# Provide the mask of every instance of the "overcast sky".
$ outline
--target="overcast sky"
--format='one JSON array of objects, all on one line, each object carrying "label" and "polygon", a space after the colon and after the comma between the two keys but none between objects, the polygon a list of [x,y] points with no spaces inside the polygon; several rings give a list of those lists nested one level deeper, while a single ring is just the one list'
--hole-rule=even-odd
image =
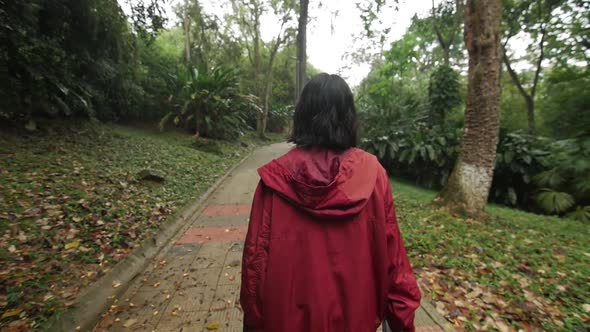
[{"label": "overcast sky", "polygon": [[[348,52],[354,52],[365,45],[354,41],[352,37],[363,32],[363,26],[359,11],[356,7],[356,2],[373,0],[310,0],[309,14],[311,21],[308,27],[307,51],[308,55],[308,60],[314,67],[329,73],[338,73],[345,77],[351,86],[357,85],[365,77],[369,70],[370,63],[353,64],[350,58],[342,57]],[[384,25],[392,28],[386,45],[402,36],[410,24],[411,17],[417,13],[421,16],[426,15],[431,7],[431,0],[399,0],[398,11],[386,8],[381,15]],[[226,0],[200,0],[202,5],[207,13],[214,13],[220,16],[231,8]],[[275,36],[277,27],[276,19],[267,14],[262,21],[262,36],[264,40],[269,41]],[[172,0],[172,4],[178,3],[179,0]],[[118,0],[122,4],[127,0]],[[173,15],[171,10],[168,10],[169,15]],[[437,5],[441,0],[436,0]],[[171,8],[170,3],[166,8]],[[322,7],[318,8],[320,2]]]}]

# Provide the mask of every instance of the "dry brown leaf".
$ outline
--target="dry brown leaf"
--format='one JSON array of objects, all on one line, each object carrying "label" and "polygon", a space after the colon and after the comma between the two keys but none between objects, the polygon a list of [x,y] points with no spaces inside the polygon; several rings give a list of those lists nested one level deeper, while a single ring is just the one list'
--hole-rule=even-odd
[{"label": "dry brown leaf", "polygon": [[130,319],[126,321],[123,325],[124,327],[128,328],[134,325],[137,321],[137,319]]}]

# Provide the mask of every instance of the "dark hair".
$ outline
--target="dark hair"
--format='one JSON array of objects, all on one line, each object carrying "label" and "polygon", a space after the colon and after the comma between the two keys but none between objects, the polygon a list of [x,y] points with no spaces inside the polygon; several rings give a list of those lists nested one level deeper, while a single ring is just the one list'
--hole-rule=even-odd
[{"label": "dark hair", "polygon": [[289,141],[300,147],[306,147],[321,146],[329,149],[342,150],[357,146],[357,118],[354,103],[354,98],[349,86],[340,76],[323,73],[316,76],[305,85],[295,109],[293,131]]}]

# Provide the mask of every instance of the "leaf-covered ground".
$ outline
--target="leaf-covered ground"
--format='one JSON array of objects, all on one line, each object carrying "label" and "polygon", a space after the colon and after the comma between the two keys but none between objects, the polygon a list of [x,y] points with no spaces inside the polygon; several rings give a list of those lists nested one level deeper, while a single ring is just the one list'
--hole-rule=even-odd
[{"label": "leaf-covered ground", "polygon": [[538,331],[586,331],[590,325],[590,225],[577,221],[547,217],[495,206],[489,206],[490,219],[485,221],[456,218],[429,206],[436,193],[417,188],[394,180],[391,185],[397,204],[397,212],[408,251],[422,287],[439,312],[460,330]]},{"label": "leaf-covered ground", "polygon": [[[189,135],[180,133],[164,133],[118,126],[66,124],[47,133],[28,136],[0,133],[0,329],[11,325],[12,329],[41,327],[49,317],[62,311],[73,302],[80,290],[103,275],[142,241],[155,233],[169,215],[176,212],[190,200],[199,196],[234,164],[248,153],[258,142],[250,138],[242,139],[249,144],[196,140]],[[142,180],[147,173],[153,175]],[[158,177],[163,177],[161,184]]]}]

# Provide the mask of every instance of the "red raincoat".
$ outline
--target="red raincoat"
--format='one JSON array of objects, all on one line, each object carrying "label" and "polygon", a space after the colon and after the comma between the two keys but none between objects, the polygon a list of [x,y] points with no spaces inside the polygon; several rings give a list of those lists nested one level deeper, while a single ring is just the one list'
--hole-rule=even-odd
[{"label": "red raincoat", "polygon": [[255,193],[243,257],[241,299],[246,330],[273,332],[328,332],[333,331],[374,332],[385,317],[393,331],[414,331],[414,312],[418,308],[421,296],[399,232],[388,177],[374,156],[356,148],[340,153],[318,148],[308,149],[296,148],[279,158],[258,169],[261,180]]}]

